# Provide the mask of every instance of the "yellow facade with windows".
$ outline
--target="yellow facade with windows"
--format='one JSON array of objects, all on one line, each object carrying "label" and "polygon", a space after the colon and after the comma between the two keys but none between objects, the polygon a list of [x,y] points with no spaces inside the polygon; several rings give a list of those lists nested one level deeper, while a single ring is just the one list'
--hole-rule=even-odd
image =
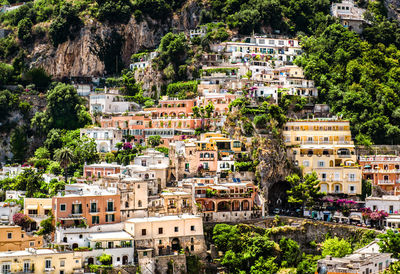
[{"label": "yellow facade with windows", "polygon": [[321,191],[330,194],[345,194],[352,195],[361,194],[362,171],[357,164],[357,158],[353,141],[352,140],[349,122],[347,121],[331,119],[317,119],[315,120],[297,120],[286,123],[283,133],[284,140],[295,163],[302,168],[304,175],[315,171],[320,181]]},{"label": "yellow facade with windows", "polygon": [[64,274],[83,273],[82,264],[82,259],[78,256],[74,256],[74,252],[60,252],[49,249],[28,249],[23,251],[7,252],[0,252],[0,273],[35,273],[39,274],[46,273],[60,273]]},{"label": "yellow facade with windows", "polygon": [[219,151],[223,153],[232,152],[236,153],[240,153],[242,145],[241,141],[229,139],[230,138],[225,137],[225,135],[220,133],[206,133],[202,135],[201,136],[200,141],[196,141],[196,146],[197,150],[201,150],[203,151],[207,150],[214,151]]}]

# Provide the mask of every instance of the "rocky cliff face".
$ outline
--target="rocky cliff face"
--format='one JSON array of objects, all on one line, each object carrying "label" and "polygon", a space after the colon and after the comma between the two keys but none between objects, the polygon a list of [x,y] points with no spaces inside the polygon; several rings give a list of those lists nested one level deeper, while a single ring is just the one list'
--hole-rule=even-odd
[{"label": "rocky cliff face", "polygon": [[82,76],[86,77],[103,75],[105,68],[104,63],[90,49],[96,37],[99,36],[104,39],[108,38],[110,33],[114,31],[118,32],[122,37],[123,42],[121,50],[121,56],[125,68],[129,63],[131,55],[144,48],[153,48],[157,47],[161,39],[167,32],[171,30],[188,32],[190,28],[194,28],[198,23],[200,8],[197,3],[193,1],[188,1],[178,14],[176,14],[166,22],[162,23],[149,18],[139,23],[137,23],[133,16],[127,24],[121,24],[115,25],[105,24],[92,20],[87,20],[84,26],[74,40],[69,40],[60,45],[56,48],[46,39],[35,44],[28,57],[31,59],[31,66],[40,66],[56,78],[76,76]]},{"label": "rocky cliff face", "polygon": [[386,9],[387,7],[388,13],[389,18],[394,19],[400,21],[400,0],[384,0]]}]

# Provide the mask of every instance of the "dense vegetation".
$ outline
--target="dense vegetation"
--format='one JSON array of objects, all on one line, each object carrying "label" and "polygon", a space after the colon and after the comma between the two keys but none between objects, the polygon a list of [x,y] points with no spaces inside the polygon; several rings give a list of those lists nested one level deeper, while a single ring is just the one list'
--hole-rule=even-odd
[{"label": "dense vegetation", "polygon": [[[279,241],[272,241],[273,235],[285,235],[285,231],[290,232],[288,235],[292,235],[296,228],[283,226],[277,218],[275,224],[277,227],[266,229],[242,224],[236,225],[218,224],[214,227],[212,239],[218,250],[224,252],[220,263],[227,268],[228,273],[277,273],[279,269],[284,269],[289,268],[296,269],[297,273],[314,273],[316,270],[316,261],[322,257],[319,255],[305,254],[302,250],[301,245],[292,239],[281,236]],[[315,249],[314,254],[318,254],[322,251],[322,256],[331,255],[331,256],[342,257],[350,253],[354,250],[366,245],[375,239],[375,232],[371,231],[364,231],[358,233],[354,238],[344,239],[332,238],[327,235],[325,240],[320,243],[311,242],[307,244],[308,248]]]}]

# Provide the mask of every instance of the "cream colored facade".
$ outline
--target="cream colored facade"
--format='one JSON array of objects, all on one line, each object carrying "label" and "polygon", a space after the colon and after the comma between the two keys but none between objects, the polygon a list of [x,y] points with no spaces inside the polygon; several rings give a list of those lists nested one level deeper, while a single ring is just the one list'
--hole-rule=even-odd
[{"label": "cream colored facade", "polygon": [[39,274],[46,273],[59,273],[64,274],[83,273],[81,258],[74,256],[74,252],[57,252],[56,250],[46,249],[30,249],[25,251],[5,252],[0,252],[0,273],[35,273]]},{"label": "cream colored facade", "polygon": [[321,191],[330,194],[345,194],[352,195],[361,194],[362,171],[357,164],[357,158],[354,145],[351,136],[350,126],[348,121],[329,119],[316,119],[314,120],[300,120],[288,122],[284,127],[283,136],[285,143],[289,150],[296,164],[302,168],[304,174],[316,172],[320,181]]},{"label": "cream colored facade", "polygon": [[187,250],[194,254],[203,255],[206,251],[203,232],[203,222],[201,216],[183,214],[178,216],[172,216],[154,217],[129,219],[125,221],[125,231],[132,235],[135,240],[135,246],[137,250],[150,248],[154,250],[154,255],[156,256],[173,254],[182,250]]},{"label": "cream colored facade", "polygon": [[35,221],[35,223],[31,225],[32,229],[36,229],[39,225],[41,221],[47,218],[52,208],[52,199],[50,198],[24,198],[24,214],[28,216]]}]

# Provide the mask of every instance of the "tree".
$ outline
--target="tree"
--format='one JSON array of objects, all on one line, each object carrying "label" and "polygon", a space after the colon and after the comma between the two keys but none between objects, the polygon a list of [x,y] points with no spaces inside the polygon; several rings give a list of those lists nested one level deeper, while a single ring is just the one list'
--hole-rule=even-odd
[{"label": "tree", "polygon": [[25,18],[18,22],[18,31],[17,35],[20,40],[25,44],[29,43],[31,41],[32,37],[32,33],[31,29],[33,25],[32,21],[28,18]]},{"label": "tree", "polygon": [[79,17],[78,10],[77,6],[73,5],[69,2],[65,2],[65,3],[61,5],[60,12],[59,14],[52,22],[49,29],[49,34],[53,45],[57,47],[60,44],[64,42],[69,38],[73,38],[75,33],[83,26],[83,22]]},{"label": "tree", "polygon": [[55,231],[55,228],[53,224],[54,217],[51,213],[50,217],[40,222],[40,225],[41,229],[37,231],[36,235],[45,235],[47,236],[54,231]]},{"label": "tree", "polygon": [[37,68],[33,68],[29,70],[25,73],[23,74],[22,79],[27,83],[33,83],[35,86],[39,91],[43,91],[47,89],[51,82],[51,76],[41,67]]},{"label": "tree", "polygon": [[14,72],[14,67],[11,65],[4,63],[0,62],[0,86],[7,84],[11,79],[11,77]]},{"label": "tree", "polygon": [[34,154],[36,158],[41,159],[49,159],[50,157],[50,153],[47,148],[43,147],[41,147],[37,149]]},{"label": "tree", "polygon": [[103,265],[111,265],[112,263],[112,256],[104,253],[102,255],[97,258],[101,263]]},{"label": "tree", "polygon": [[52,128],[70,129],[74,129],[83,127],[92,121],[89,114],[83,110],[82,111],[83,104],[81,99],[77,93],[76,89],[71,85],[59,83],[56,87],[51,90],[49,90],[46,96],[47,102],[47,107],[46,112],[51,122]]},{"label": "tree", "polygon": [[311,173],[313,174],[308,174],[302,179],[296,174],[286,177],[286,180],[291,184],[291,189],[287,191],[288,197],[288,202],[301,205],[302,209],[302,214],[306,206],[314,206],[315,202],[321,199],[325,194],[320,192],[319,181],[315,172]]},{"label": "tree", "polygon": [[275,257],[271,257],[267,259],[264,259],[264,257],[259,257],[253,266],[251,266],[250,273],[253,274],[273,274],[277,273],[278,269],[278,265],[275,262]]},{"label": "tree", "polygon": [[118,142],[117,144],[116,142],[116,147],[119,152],[122,148],[123,146],[123,143],[122,142]]},{"label": "tree", "polygon": [[380,247],[380,251],[384,253],[392,253],[392,257],[399,259],[400,257],[400,233],[396,233],[392,230],[390,229],[384,234],[379,234],[378,237],[380,240],[378,243]]},{"label": "tree", "polygon": [[100,21],[108,21],[112,23],[116,23],[118,22],[123,23],[127,23],[127,21],[129,21],[131,14],[131,2],[128,0],[96,0],[99,6],[98,10],[97,17]]},{"label": "tree", "polygon": [[11,150],[13,154],[13,161],[21,163],[25,160],[28,147],[27,133],[25,129],[23,127],[19,126],[18,126],[11,132],[10,141],[11,146]]},{"label": "tree", "polygon": [[152,147],[156,147],[156,146],[160,145],[161,141],[161,136],[157,135],[153,135],[155,136],[149,136],[148,138],[148,142]]},{"label": "tree", "polygon": [[344,239],[339,240],[337,237],[336,237],[325,240],[322,245],[322,256],[325,257],[329,255],[335,257],[340,258],[352,253],[352,248],[350,243]]},{"label": "tree", "polygon": [[303,253],[303,258],[301,262],[298,265],[296,270],[296,274],[306,274],[315,273],[317,268],[317,262],[320,258],[321,256],[304,255]]},{"label": "tree", "polygon": [[298,265],[302,258],[302,254],[298,243],[295,241],[291,239],[284,237],[279,241],[279,245],[281,252],[281,261],[285,261],[287,262],[287,266],[294,267]]},{"label": "tree", "polygon": [[42,181],[43,183],[43,178],[41,173],[37,172],[36,173],[34,169],[30,168],[29,169],[25,169],[22,173],[17,176],[15,183],[16,184],[11,187],[15,190],[19,190],[26,191],[26,197],[33,197],[36,192],[40,191],[41,185]]},{"label": "tree", "polygon": [[57,149],[55,152],[55,159],[60,162],[60,166],[64,169],[65,183],[67,183],[68,171],[68,167],[70,163],[74,160],[74,156],[72,151],[71,149],[67,147],[62,147],[64,148]]}]

